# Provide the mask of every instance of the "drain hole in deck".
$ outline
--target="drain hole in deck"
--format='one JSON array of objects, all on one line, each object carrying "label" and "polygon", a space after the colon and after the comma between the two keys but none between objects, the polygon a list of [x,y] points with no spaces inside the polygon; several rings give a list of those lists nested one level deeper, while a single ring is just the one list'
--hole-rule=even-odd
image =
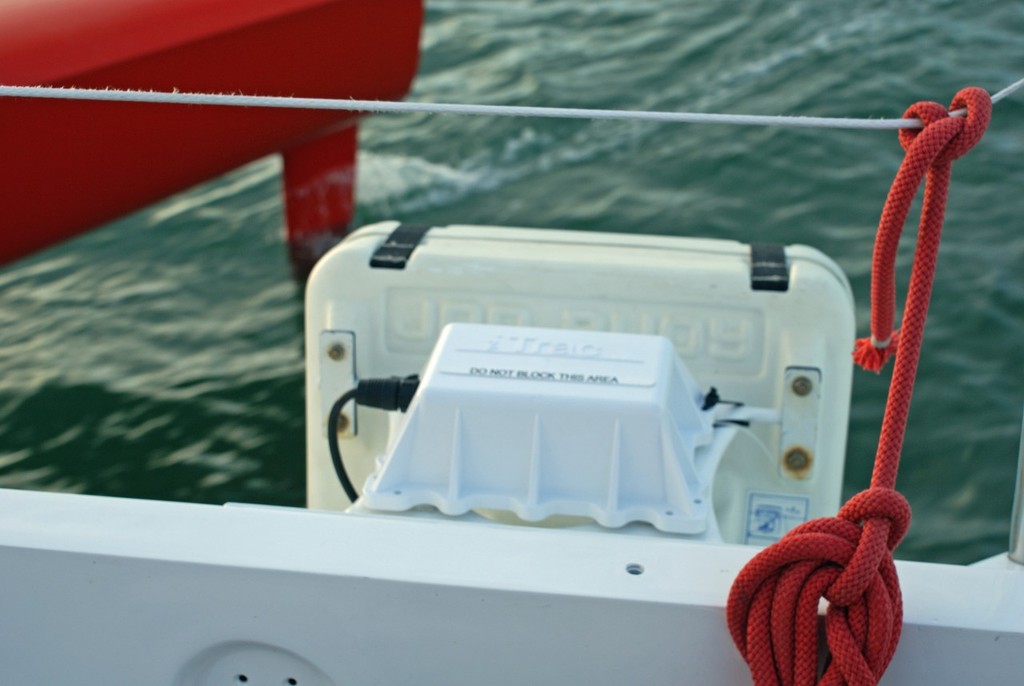
[{"label": "drain hole in deck", "polygon": [[638,563],[631,563],[626,566],[626,570],[629,574],[634,575],[639,575],[643,574],[645,570],[644,566]]}]

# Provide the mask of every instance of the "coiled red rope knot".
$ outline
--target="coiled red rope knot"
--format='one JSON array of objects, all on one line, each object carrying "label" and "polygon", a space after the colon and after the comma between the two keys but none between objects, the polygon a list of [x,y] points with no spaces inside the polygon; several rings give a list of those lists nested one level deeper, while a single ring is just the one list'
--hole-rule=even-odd
[{"label": "coiled red rope knot", "polygon": [[892,554],[906,532],[910,521],[910,508],[904,497],[892,489],[871,488],[853,497],[840,511],[837,517],[816,519],[799,526],[751,560],[734,581],[728,601],[727,621],[732,637],[751,670],[756,685],[808,686],[817,682],[819,666],[818,615],[820,598],[828,601],[825,624],[827,641],[832,657],[820,684],[876,684],[896,650],[902,621],[902,602]]},{"label": "coiled red rope knot", "polygon": [[[925,174],[948,181],[950,163],[970,151],[981,138],[987,128],[991,115],[991,101],[987,92],[980,88],[970,87],[962,90],[954,97],[949,110],[967,109],[966,117],[951,117],[945,108],[934,102],[917,102],[905,111],[904,118],[919,118],[924,126],[920,129],[900,129],[899,142],[907,154],[888,196],[878,228],[872,267],[872,300],[871,337],[856,340],[853,353],[854,361],[867,370],[879,372],[887,361],[898,349],[899,331],[894,329],[895,291],[895,260],[901,232],[914,197]],[[945,191],[943,187],[941,206],[945,206]],[[941,211],[937,221],[941,228],[942,218]]]},{"label": "coiled red rope knot", "polygon": [[[872,273],[872,337],[858,343],[857,361],[877,371],[899,344],[899,352],[891,380],[870,488],[851,499],[834,518],[815,519],[795,528],[776,543],[757,554],[736,577],[727,603],[728,628],[757,685],[809,686],[813,684],[875,686],[895,653],[902,627],[902,600],[892,554],[911,522],[909,504],[894,489],[937,258],[952,161],[967,152],[982,136],[990,119],[991,102],[986,91],[969,87],[956,95],[952,108],[967,107],[966,118],[951,117],[938,103],[916,103],[904,116],[920,118],[924,125],[920,130],[902,130],[899,137],[906,153],[886,200],[875,242]],[[895,260],[900,234],[918,187],[927,178],[909,289],[900,333],[893,330],[895,299]],[[818,608],[821,598],[826,600],[825,633],[830,656],[819,682]]]}]

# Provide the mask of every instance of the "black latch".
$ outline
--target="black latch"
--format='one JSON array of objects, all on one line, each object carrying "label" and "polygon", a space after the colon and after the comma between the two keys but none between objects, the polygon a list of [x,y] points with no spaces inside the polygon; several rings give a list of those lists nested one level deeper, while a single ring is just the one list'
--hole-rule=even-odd
[{"label": "black latch", "polygon": [[373,254],[370,261],[370,268],[404,269],[410,257],[425,235],[433,227],[402,223],[392,232],[387,239]]},{"label": "black latch", "polygon": [[787,291],[789,284],[789,275],[784,246],[780,244],[758,243],[752,243],[750,247],[751,257],[751,286],[752,290]]}]

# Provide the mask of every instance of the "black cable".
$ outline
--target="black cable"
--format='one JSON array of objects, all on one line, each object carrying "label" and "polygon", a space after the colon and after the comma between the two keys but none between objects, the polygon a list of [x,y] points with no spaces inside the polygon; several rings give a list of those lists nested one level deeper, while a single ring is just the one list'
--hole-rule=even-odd
[{"label": "black cable", "polygon": [[338,438],[339,423],[342,409],[350,401],[355,399],[356,404],[387,410],[406,412],[419,385],[419,376],[413,375],[403,378],[398,377],[360,380],[357,386],[344,394],[331,406],[327,424],[327,437],[331,459],[338,479],[349,500],[354,503],[359,496],[348,475],[341,455]]},{"label": "black cable", "polygon": [[337,477],[349,500],[353,503],[358,499],[358,495],[348,475],[343,462],[338,441],[339,422],[342,408],[357,395],[358,388],[353,388],[341,396],[332,406],[328,417],[327,428],[327,438],[331,458]]}]

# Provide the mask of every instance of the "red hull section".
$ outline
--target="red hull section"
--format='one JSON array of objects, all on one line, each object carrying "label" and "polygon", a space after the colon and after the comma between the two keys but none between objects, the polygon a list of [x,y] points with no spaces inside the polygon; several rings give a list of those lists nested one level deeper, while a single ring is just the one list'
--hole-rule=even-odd
[{"label": "red hull section", "polygon": [[[16,3],[0,7],[0,83],[7,85],[57,85],[368,99],[397,99],[406,93],[417,67],[422,0],[278,0],[274,3],[233,0],[47,0]],[[351,218],[356,116],[345,113],[20,99],[0,98],[0,189],[0,264],[110,220],[262,156],[279,151],[285,153],[289,221],[311,246],[326,227],[336,231]]]}]

